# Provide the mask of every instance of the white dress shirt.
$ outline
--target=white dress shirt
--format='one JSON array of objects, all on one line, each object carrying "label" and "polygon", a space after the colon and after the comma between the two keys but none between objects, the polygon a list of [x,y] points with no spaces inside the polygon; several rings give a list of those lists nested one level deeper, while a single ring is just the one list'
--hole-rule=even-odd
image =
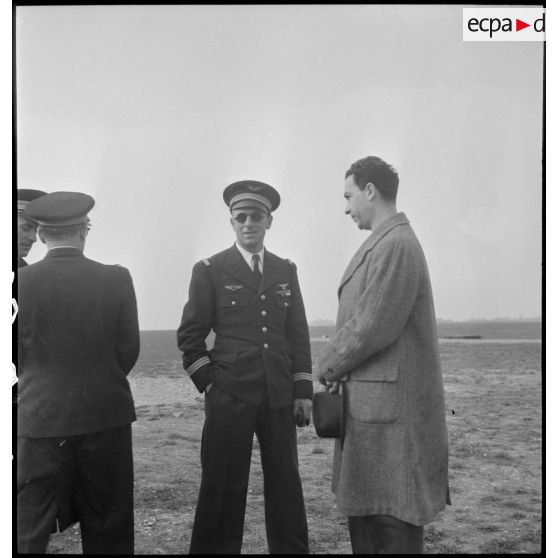
[{"label": "white dress shirt", "polygon": [[[243,258],[246,262],[251,270],[254,271],[253,267],[253,263],[252,256],[256,254],[247,251],[243,248],[237,243],[235,243]],[[259,257],[259,269],[261,274],[263,275],[263,261],[265,248],[262,248],[257,254]]]}]

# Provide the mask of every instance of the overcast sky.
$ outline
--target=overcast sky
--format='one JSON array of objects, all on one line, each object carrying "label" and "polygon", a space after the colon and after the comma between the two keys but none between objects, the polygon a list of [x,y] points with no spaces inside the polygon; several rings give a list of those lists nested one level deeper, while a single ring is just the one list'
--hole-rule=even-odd
[{"label": "overcast sky", "polygon": [[[16,23],[18,186],[24,188],[85,191],[97,199],[85,253],[95,260],[128,266],[135,282],[141,329],[173,329],[178,326],[194,262],[232,245],[234,238],[221,192],[232,181],[249,178],[270,182],[283,197],[266,240],[267,249],[296,262],[309,320],[336,318],[338,282],[351,257],[367,236],[344,213],[344,173],[354,160],[376,154],[395,166],[400,176],[398,209],[407,213],[428,259],[438,318],[459,319],[539,315],[541,311],[541,240],[542,42],[463,42],[461,6],[277,6],[134,6],[18,7]],[[27,260],[33,263],[44,256],[45,248],[37,242]]]}]

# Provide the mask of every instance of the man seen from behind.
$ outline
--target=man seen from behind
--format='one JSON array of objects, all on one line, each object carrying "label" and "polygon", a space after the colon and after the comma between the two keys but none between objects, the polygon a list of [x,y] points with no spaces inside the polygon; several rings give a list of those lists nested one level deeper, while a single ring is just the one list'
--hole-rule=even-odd
[{"label": "man seen from behind", "polygon": [[132,554],[134,549],[133,474],[131,424],[135,419],[134,404],[127,377],[137,359],[139,351],[139,333],[136,300],[132,280],[128,270],[118,265],[105,265],[87,258],[83,252],[90,224],[87,214],[94,205],[93,197],[77,192],[54,192],[30,202],[25,213],[39,224],[38,234],[49,250],[44,259],[18,271],[18,360],[19,390],[17,436],[17,539],[19,553],[45,553],[51,533],[58,527],[62,530],[77,519],[80,523],[83,552],[87,554]]}]

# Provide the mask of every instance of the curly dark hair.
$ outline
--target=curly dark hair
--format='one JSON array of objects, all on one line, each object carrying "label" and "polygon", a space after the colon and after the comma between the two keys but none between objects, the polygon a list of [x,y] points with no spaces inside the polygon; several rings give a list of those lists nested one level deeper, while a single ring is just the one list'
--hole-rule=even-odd
[{"label": "curly dark hair", "polygon": [[345,179],[352,175],[355,183],[361,190],[369,183],[373,183],[384,199],[391,200],[396,200],[399,180],[396,170],[390,165],[377,156],[369,156],[358,160],[352,164],[345,174]]}]

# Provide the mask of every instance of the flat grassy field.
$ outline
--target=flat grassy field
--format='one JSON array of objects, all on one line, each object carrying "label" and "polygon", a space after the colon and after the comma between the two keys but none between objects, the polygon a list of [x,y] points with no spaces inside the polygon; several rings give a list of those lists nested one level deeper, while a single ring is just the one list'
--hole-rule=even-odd
[{"label": "flat grassy field", "polygon": [[[426,530],[425,553],[536,553],[541,551],[542,447],[541,342],[489,341],[445,341],[440,344],[446,391],[447,418],[450,442],[450,486],[453,503]],[[135,464],[136,554],[187,554],[201,473],[199,455],[203,417],[203,399],[185,375],[175,346],[173,332],[143,332],[142,337],[142,355],[130,378],[139,418],[133,425]],[[298,430],[299,459],[307,512],[311,553],[351,554],[346,518],[338,514],[330,488],[332,441],[319,439],[311,426]],[[263,512],[262,477],[256,440],[252,461],[243,546],[243,553],[267,553]],[[79,529],[78,525],[52,537],[48,553],[81,553]],[[313,356],[318,356],[324,342],[316,338],[312,343]]]}]

